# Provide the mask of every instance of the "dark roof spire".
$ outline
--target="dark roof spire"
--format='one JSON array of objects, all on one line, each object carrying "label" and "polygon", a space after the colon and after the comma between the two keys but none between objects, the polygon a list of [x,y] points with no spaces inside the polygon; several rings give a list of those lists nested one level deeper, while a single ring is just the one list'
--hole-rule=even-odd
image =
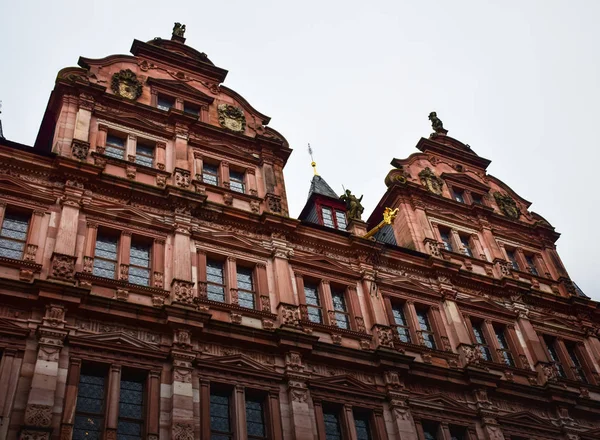
[{"label": "dark roof spire", "polygon": [[309,197],[315,194],[336,199],[336,200],[340,198],[335,192],[319,174],[313,176],[308,196]]}]

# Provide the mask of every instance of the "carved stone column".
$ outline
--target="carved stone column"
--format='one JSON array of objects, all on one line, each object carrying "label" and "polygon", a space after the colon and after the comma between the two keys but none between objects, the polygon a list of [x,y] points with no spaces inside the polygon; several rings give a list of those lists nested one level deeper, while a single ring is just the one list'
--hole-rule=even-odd
[{"label": "carved stone column", "polygon": [[193,415],[194,417],[193,406],[192,363],[196,354],[192,352],[191,337],[189,330],[183,329],[179,329],[175,331],[174,340],[174,347],[171,351],[171,356],[173,361],[172,380],[172,407],[171,411],[172,425],[172,440],[186,440],[194,438]]},{"label": "carved stone column", "polygon": [[194,286],[191,275],[192,266],[191,261],[191,247],[189,225],[185,224],[178,224],[175,229],[175,233],[173,249],[173,278],[171,283],[172,293],[172,300],[174,304],[193,306],[194,296]]},{"label": "carved stone column", "polygon": [[408,404],[409,393],[405,388],[404,383],[398,372],[393,370],[384,372],[384,376],[387,398],[392,416],[394,431],[396,438],[400,438],[404,440],[418,440],[418,436],[414,421],[410,412]]},{"label": "carved stone column", "polygon": [[311,410],[309,405],[310,399],[310,394],[307,385],[307,381],[310,377],[310,373],[306,373],[300,353],[296,352],[290,352],[286,354],[285,377],[287,381],[288,389],[289,411],[290,424],[293,428],[294,440],[314,440],[312,425]]},{"label": "carved stone column", "polygon": [[121,370],[121,366],[116,364],[111,364],[109,373],[106,408],[107,406],[106,416],[105,439],[116,439],[116,435],[118,422],[119,408],[120,392]]},{"label": "carved stone column", "polygon": [[248,184],[248,190],[249,194],[254,196],[258,196],[255,168],[247,168],[246,171],[247,180]]},{"label": "carved stone column", "polygon": [[34,369],[33,376],[25,410],[24,425],[20,433],[20,439],[49,440],[54,426],[52,426],[53,411],[56,399],[56,388],[57,388],[60,352],[67,333],[64,329],[65,323],[64,317],[65,311],[63,306],[54,304],[46,307],[46,311],[42,323],[38,328],[38,353]]},{"label": "carved stone column", "polygon": [[90,125],[92,112],[94,105],[94,99],[92,96],[82,93],[79,97],[79,107],[77,111],[73,138],[87,143],[89,139]]},{"label": "carved stone column", "polygon": [[243,385],[235,385],[234,389],[233,398],[233,406],[234,430],[234,438],[237,440],[247,440],[247,429],[245,405],[245,389]]},{"label": "carved stone column", "polygon": [[61,197],[62,209],[56,238],[54,251],[51,260],[50,277],[61,279],[67,281],[73,281],[75,270],[75,249],[78,232],[80,205],[80,201],[83,194],[83,185],[73,181],[67,181],[64,195]]}]

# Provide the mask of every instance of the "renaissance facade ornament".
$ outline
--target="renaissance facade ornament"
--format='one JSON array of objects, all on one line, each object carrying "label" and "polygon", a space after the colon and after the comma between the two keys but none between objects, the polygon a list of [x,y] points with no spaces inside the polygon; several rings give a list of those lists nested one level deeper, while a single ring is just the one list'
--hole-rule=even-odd
[{"label": "renaissance facade ornament", "polygon": [[435,133],[436,134],[440,134],[444,135],[447,134],[448,130],[444,129],[443,124],[443,122],[437,117],[437,113],[432,111],[429,115],[429,120],[431,121],[432,127]]},{"label": "renaissance facade ornament", "polygon": [[129,69],[119,71],[112,76],[111,86],[114,93],[120,97],[132,100],[137,100],[142,95],[143,87],[141,82],[137,78],[136,74]]},{"label": "renaissance facade ornament", "polygon": [[431,192],[437,195],[442,195],[443,189],[443,185],[444,181],[440,178],[428,167],[427,167],[419,173],[419,177],[423,185]]},{"label": "renaissance facade ornament", "polygon": [[508,195],[499,192],[495,192],[494,197],[499,208],[505,215],[509,217],[514,219],[518,219],[521,215],[520,210],[517,204],[513,198]]},{"label": "renaissance facade ornament", "polygon": [[238,132],[242,133],[245,131],[246,123],[246,119],[242,109],[238,107],[228,104],[220,104],[218,107],[219,123],[222,127],[230,130],[234,132]]},{"label": "renaissance facade ornament", "polygon": [[346,213],[349,220],[361,220],[361,216],[364,210],[364,208],[361,203],[363,196],[359,198],[352,194],[350,190],[346,190],[345,193],[340,196],[340,200],[346,204]]}]

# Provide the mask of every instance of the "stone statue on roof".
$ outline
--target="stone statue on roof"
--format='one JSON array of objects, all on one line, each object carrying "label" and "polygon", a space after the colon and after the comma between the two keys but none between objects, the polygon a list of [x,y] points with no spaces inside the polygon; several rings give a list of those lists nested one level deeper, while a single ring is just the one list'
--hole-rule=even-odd
[{"label": "stone statue on roof", "polygon": [[345,202],[346,206],[346,213],[349,220],[361,220],[361,214],[363,213],[364,209],[361,203],[363,196],[358,198],[352,194],[350,190],[347,189],[344,194],[339,197],[341,201]]},{"label": "stone statue on roof", "polygon": [[180,37],[184,37],[184,34],[186,30],[186,26],[187,25],[176,22],[174,25],[173,32],[172,32],[174,36]]},{"label": "stone statue on roof", "polygon": [[432,111],[429,115],[429,120],[431,121],[433,130],[437,134],[446,134],[447,130],[443,128],[443,122],[437,117],[437,113]]}]

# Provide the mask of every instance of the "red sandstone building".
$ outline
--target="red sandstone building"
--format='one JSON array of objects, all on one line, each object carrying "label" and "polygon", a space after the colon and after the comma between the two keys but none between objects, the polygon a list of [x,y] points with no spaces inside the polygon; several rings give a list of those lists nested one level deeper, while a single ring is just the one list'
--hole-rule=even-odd
[{"label": "red sandstone building", "polygon": [[299,219],[289,218],[283,171],[291,150],[284,137],[268,126],[269,118],[224,84],[227,71],[214,65],[207,56],[184,44],[182,26],[176,26],[171,40],[134,41],[130,55],[112,55],[102,59],[79,58],[79,67],[60,70],[34,148],[0,139],[0,439],[190,440],[197,439],[444,440],[600,439],[600,310],[574,286],[554,247],[559,234],[539,215],[528,210],[530,204],[499,179],[485,173],[490,161],[479,156],[468,146],[448,136],[437,116],[431,116],[435,133],[418,141],[416,152],[406,159],[395,159],[385,181],[387,190],[367,222],[359,221],[320,175],[313,178],[308,199]]}]

